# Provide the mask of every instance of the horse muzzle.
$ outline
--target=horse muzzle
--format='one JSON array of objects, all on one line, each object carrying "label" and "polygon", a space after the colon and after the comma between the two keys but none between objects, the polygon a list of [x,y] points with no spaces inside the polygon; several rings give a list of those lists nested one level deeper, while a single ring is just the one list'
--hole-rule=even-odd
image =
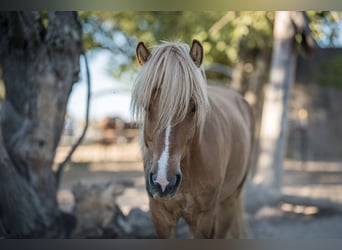
[{"label": "horse muzzle", "polygon": [[146,177],[146,189],[149,196],[155,199],[164,200],[170,199],[171,198],[175,195],[179,188],[182,180],[182,176],[180,172],[176,174],[171,178],[166,179],[169,183],[165,184],[158,182],[156,174],[152,173],[152,171],[149,171]]}]

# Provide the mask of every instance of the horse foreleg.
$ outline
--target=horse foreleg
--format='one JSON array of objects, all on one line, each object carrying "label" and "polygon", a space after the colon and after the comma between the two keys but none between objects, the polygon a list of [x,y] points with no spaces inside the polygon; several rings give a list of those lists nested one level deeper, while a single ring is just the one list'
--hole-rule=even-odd
[{"label": "horse foreleg", "polygon": [[151,200],[150,203],[150,207],[152,218],[156,233],[158,238],[163,238],[167,239],[174,238],[175,236],[175,230],[178,219],[178,218],[171,213],[166,210],[165,209],[162,205],[157,202],[158,201]]},{"label": "horse foreleg", "polygon": [[248,238],[248,233],[244,218],[244,213],[242,197],[240,193],[238,193],[232,197],[231,197],[224,201],[218,206],[217,211],[217,217],[215,229],[215,238]]},{"label": "horse foreleg", "polygon": [[199,213],[196,217],[188,218],[184,217],[189,227],[192,234],[195,239],[208,239],[213,238],[215,233],[214,230],[214,224],[215,226],[214,219],[214,215],[213,210],[209,210],[211,211],[207,211]]}]

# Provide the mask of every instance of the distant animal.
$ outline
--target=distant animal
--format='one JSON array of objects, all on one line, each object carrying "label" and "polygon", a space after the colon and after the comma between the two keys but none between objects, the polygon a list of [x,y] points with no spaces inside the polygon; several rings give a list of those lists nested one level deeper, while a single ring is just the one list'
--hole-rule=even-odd
[{"label": "distant animal", "polygon": [[158,237],[163,238],[174,238],[176,222],[182,217],[188,224],[194,238],[242,238],[247,236],[243,215],[242,190],[248,174],[249,159],[251,155],[253,123],[251,108],[239,93],[223,88],[207,86],[205,73],[202,65],[203,57],[203,47],[199,41],[193,40],[191,47],[186,44],[178,42],[166,42],[156,46],[151,51],[140,41],[136,48],[137,61],[142,66],[137,76],[133,90],[131,106],[133,115],[142,122],[141,137],[141,144],[146,182],[146,189],[149,196],[151,215]]}]

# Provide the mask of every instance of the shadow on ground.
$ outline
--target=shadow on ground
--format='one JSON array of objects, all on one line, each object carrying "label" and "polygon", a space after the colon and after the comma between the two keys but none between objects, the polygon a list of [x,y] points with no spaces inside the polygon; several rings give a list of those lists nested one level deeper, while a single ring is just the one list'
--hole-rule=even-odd
[{"label": "shadow on ground", "polygon": [[[304,166],[297,162],[287,160],[284,165],[282,190],[280,194],[249,182],[247,183],[244,194],[246,210],[246,217],[250,232],[250,238],[261,239],[342,239],[342,163],[308,163]],[[96,228],[97,233],[95,238],[155,238],[155,234],[148,209],[148,201],[145,190],[141,161],[135,161],[119,160],[121,161],[91,163],[87,162],[71,164],[63,176],[61,192],[69,193],[64,197],[69,197],[72,186],[81,181],[90,184],[107,182],[120,183],[126,186],[122,194],[115,196],[115,213],[111,214],[111,221],[101,228]],[[182,220],[178,225],[177,238],[190,238],[186,224]],[[70,204],[71,198],[63,199],[62,194],[60,201],[65,201],[65,205],[69,206],[66,210],[75,210]],[[93,208],[98,210],[98,205]]]}]

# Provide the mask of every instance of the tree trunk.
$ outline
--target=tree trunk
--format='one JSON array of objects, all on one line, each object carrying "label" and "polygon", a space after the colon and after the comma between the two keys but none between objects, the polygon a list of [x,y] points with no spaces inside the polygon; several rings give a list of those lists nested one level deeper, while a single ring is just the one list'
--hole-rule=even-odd
[{"label": "tree trunk", "polygon": [[240,40],[238,58],[237,63],[234,69],[234,74],[233,74],[231,87],[241,93],[251,106],[254,114],[254,138],[251,162],[250,163],[251,167],[250,172],[251,177],[255,176],[259,149],[259,141],[262,107],[264,100],[264,88],[268,65],[270,52],[267,50],[255,50],[257,49],[248,50],[247,39]]},{"label": "tree trunk", "polygon": [[83,50],[81,26],[77,18],[77,14],[72,12],[48,12],[47,19],[48,25],[44,26],[41,13],[37,12],[1,12],[0,17],[0,65],[5,86],[6,96],[1,108],[0,151],[0,232],[5,237],[66,237],[63,214],[59,210],[56,198],[57,188],[57,181],[52,166],[56,150],[63,130],[66,107],[73,83],[77,81],[79,72],[79,58]]},{"label": "tree trunk", "polygon": [[282,167],[283,151],[285,140],[285,128],[286,124],[287,102],[290,86],[293,82],[296,59],[296,54],[293,47],[294,31],[289,12],[276,12],[274,27],[274,44],[272,58],[270,77],[270,85],[266,90],[260,135],[260,155],[258,164],[259,172],[257,178],[262,178],[261,182],[266,185],[279,190],[281,183],[281,171]]},{"label": "tree trunk", "polygon": [[307,51],[311,52],[314,46],[314,41],[310,35],[310,31],[308,27],[308,23],[304,12],[277,11],[275,16],[274,31],[274,42],[270,74],[270,85],[266,90],[262,118],[262,123],[260,133],[260,154],[258,164],[258,172],[255,178],[255,182],[260,183],[271,188],[276,192],[280,192],[282,171],[282,165],[286,140],[287,111],[289,95],[294,78],[297,54],[295,44],[295,35],[298,33],[302,35],[302,44]]}]

